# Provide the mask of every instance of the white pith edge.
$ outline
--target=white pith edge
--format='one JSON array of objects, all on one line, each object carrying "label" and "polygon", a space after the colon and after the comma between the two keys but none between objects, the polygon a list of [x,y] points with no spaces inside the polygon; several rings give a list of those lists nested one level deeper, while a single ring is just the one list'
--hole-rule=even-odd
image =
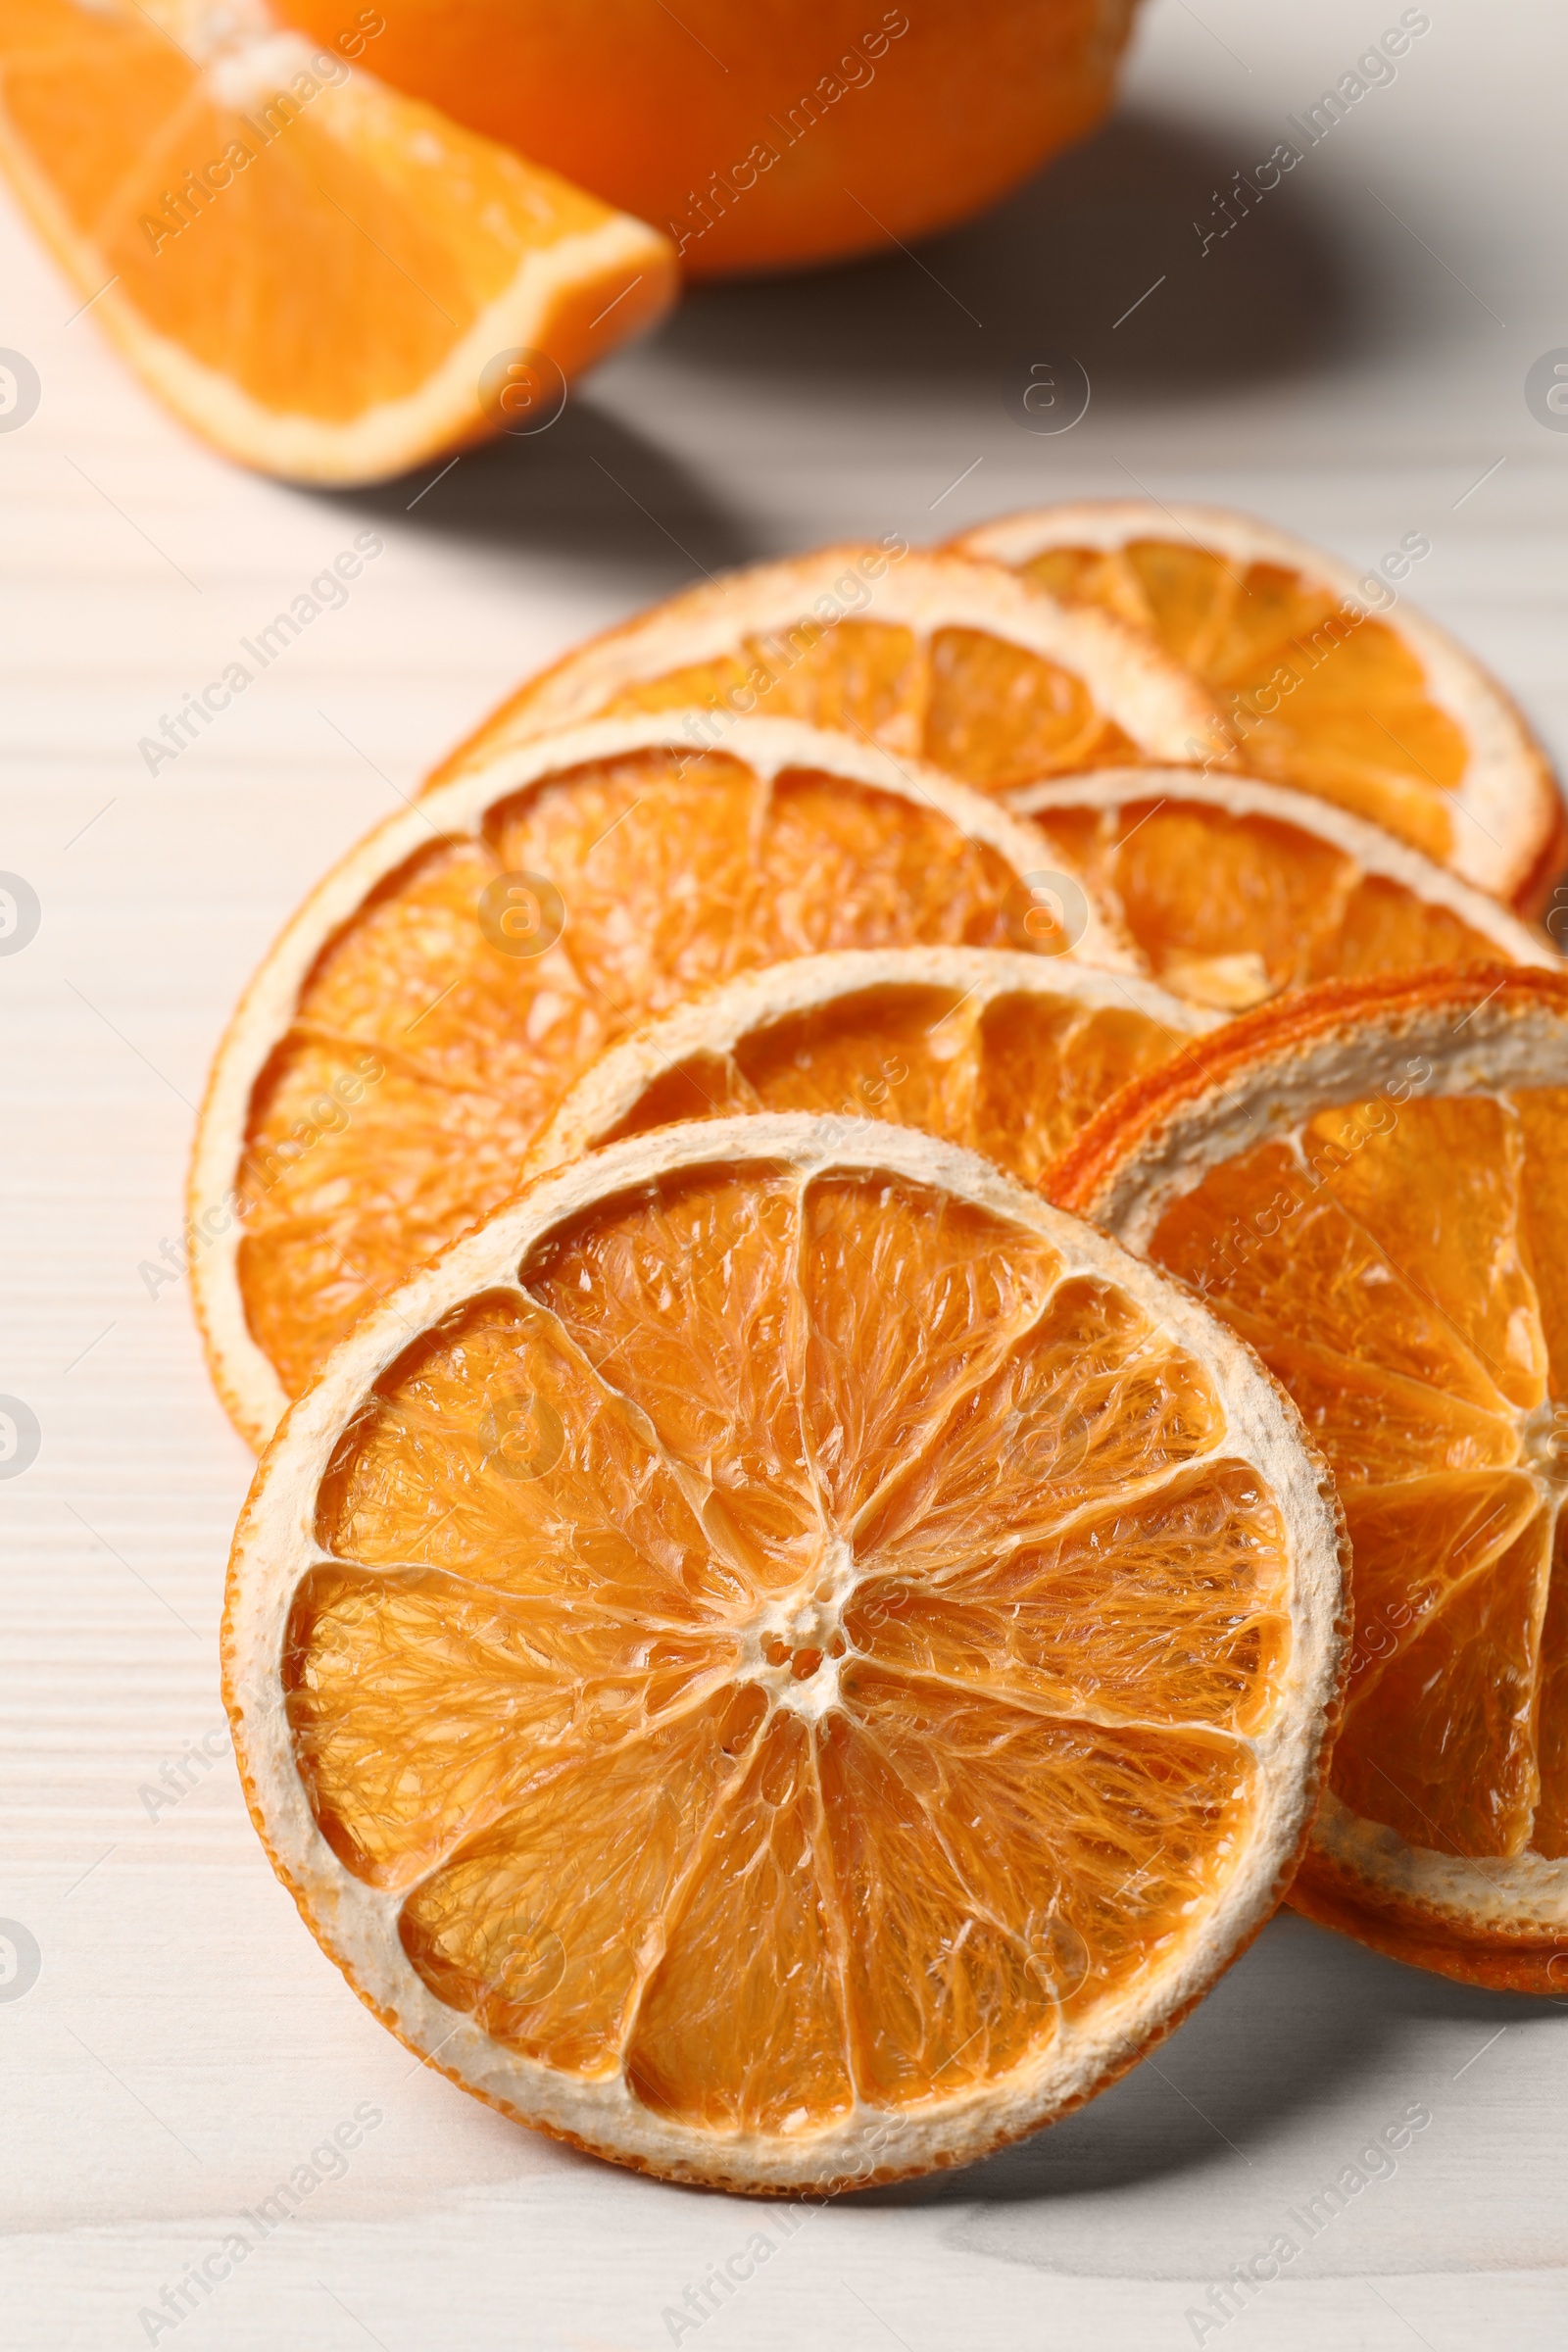
[{"label": "white pith edge", "polygon": [[607,1051],[565,1095],[529,1149],[522,1174],[528,1180],[594,1147],[631,1112],[651,1083],[695,1053],[724,1055],[742,1040],[795,1014],[878,987],[954,989],[978,1010],[1003,995],[1030,994],[1069,999],[1089,1007],[1138,1011],[1179,1036],[1202,1035],[1221,1024],[1223,1017],[1176,999],[1147,979],[1006,950],[918,947],[909,949],[838,951],[761,968],[671,1011]]},{"label": "white pith edge", "polygon": [[[1349,1012],[1339,1031],[1285,1046],[1277,1056],[1243,1073],[1217,1076],[1210,1091],[1179,1107],[1124,1163],[1084,1211],[1130,1249],[1146,1254],[1162,1215],[1213,1167],[1297,1127],[1325,1107],[1357,1102],[1408,1077],[1411,1061],[1425,1059],[1434,1075],[1414,1090],[1419,1096],[1503,1095],[1519,1087],[1568,1085],[1568,1015],[1533,1004],[1505,1004],[1483,1003],[1455,1030],[1451,1004],[1408,1008],[1387,1017],[1376,1032]],[[1461,1936],[1483,1934],[1525,1938],[1568,1935],[1568,1860],[1532,1855],[1476,1861],[1410,1844],[1394,1830],[1354,1813],[1326,1791],[1311,1844],[1375,1898],[1397,1895]]]},{"label": "white pith edge", "polygon": [[[289,1413],[260,1468],[234,1543],[225,1614],[225,1693],[252,1810],[318,1939],[392,2029],[461,2083],[521,2121],[562,2132],[597,2151],[670,2175],[761,2189],[815,2188],[965,2160],[1032,2130],[1097,2089],[1200,1994],[1272,1910],[1314,1805],[1344,1648],[1340,1518],[1325,1465],[1309,1448],[1295,1409],[1249,1350],[1179,1289],[970,1153],[906,1129],[797,1114],[768,1114],[637,1136],[539,1180],[416,1274],[388,1304],[356,1327]],[[313,1537],[317,1494],[336,1445],[366,1393],[421,1332],[475,1295],[516,1282],[516,1268],[544,1237],[591,1205],[673,1171],[717,1162],[792,1167],[803,1184],[832,1169],[901,1177],[947,1192],[1048,1243],[1061,1255],[1063,1281],[1084,1273],[1113,1282],[1204,1365],[1226,1411],[1227,1435],[1211,1458],[1247,1460],[1269,1485],[1288,1535],[1292,1644],[1272,1724],[1251,1738],[1226,1734],[1255,1759],[1253,1833],[1228,1883],[1147,1978],[1074,2020],[1001,2082],[902,2113],[858,2103],[847,2118],[808,2134],[711,2133],[657,2116],[619,2080],[586,2083],[509,2050],[433,1995],[407,1958],[395,1930],[402,1894],[371,1888],[346,1871],[316,1826],[294,1759],[281,1684],[282,1647],[293,1592],[323,1556]]]},{"label": "white pith edge", "polygon": [[[133,365],[186,421],[233,457],[252,466],[302,481],[350,486],[387,479],[464,440],[487,438],[494,429],[480,406],[477,388],[480,371],[497,353],[514,347],[551,350],[557,308],[564,297],[579,297],[585,281],[634,277],[639,269],[657,291],[673,280],[665,240],[641,223],[621,216],[527,255],[511,284],[475,318],[473,324],[417,392],[371,409],[346,423],[333,423],[266,410],[226,376],[203,366],[177,345],[143,328],[128,306],[104,296],[105,330],[113,333]],[[652,322],[663,303],[633,298],[617,314],[617,324],[628,334]],[[605,351],[623,337],[607,337]]]},{"label": "white pith edge", "polygon": [[1510,961],[1562,969],[1562,959],[1549,941],[1490,893],[1390,834],[1371,820],[1293,788],[1253,778],[1207,775],[1189,767],[1124,767],[1095,770],[1078,777],[1045,780],[1004,796],[1006,806],[1022,815],[1041,818],[1065,809],[1113,809],[1131,801],[1157,800],[1210,807],[1234,817],[1262,816],[1323,840],[1354,861],[1364,874],[1399,884],[1420,901],[1446,908],[1496,946]]},{"label": "white pith edge", "polygon": [[[670,710],[608,719],[494,752],[484,765],[452,780],[383,822],[328,873],[286,926],[250,984],[218,1052],[200,1115],[189,1182],[188,1215],[214,1214],[235,1187],[254,1086],[293,1017],[300,992],[323,947],[383,878],[432,843],[433,837],[473,838],[492,805],[560,771],[643,750],[664,747],[687,754],[703,749],[700,712]],[[753,718],[736,719],[716,749],[769,782],[786,769],[813,769],[888,793],[912,806],[933,808],[961,833],[990,847],[1020,876],[1039,870],[1050,860],[1044,841],[1026,821],[934,768],[795,719]],[[191,1292],[220,1392],[242,1433],[258,1448],[266,1443],[289,1399],[270,1362],[249,1332],[238,1278],[239,1228],[232,1222],[194,1257]],[[1081,953],[1108,969],[1125,966],[1128,958],[1091,909]]]},{"label": "white pith edge", "polygon": [[[1096,706],[1153,759],[1190,759],[1194,743],[1223,748],[1206,696],[1178,664],[1113,616],[1089,609],[1068,608],[997,565],[914,551],[893,559],[882,549],[853,542],[814,555],[743,569],[677,596],[642,617],[592,641],[545,674],[524,710],[489,723],[455,759],[460,771],[504,746],[590,716],[621,690],[733,652],[746,635],[774,635],[828,618],[813,610],[812,598],[832,598],[835,581],[850,573],[869,600],[831,618],[902,625],[921,636],[942,628],[967,628],[1004,640],[1078,675],[1090,689]],[[859,557],[880,556],[888,569],[870,582],[854,570]]]},{"label": "white pith edge", "polygon": [[[580,298],[586,284],[643,277],[643,286],[619,305],[593,357],[597,358],[651,323],[675,293],[676,271],[672,246],[657,230],[627,215],[612,214],[592,229],[576,230],[525,254],[513,280],[488,304],[418,390],[339,422],[265,408],[230,378],[152,328],[113,283],[92,303],[92,316],[134,369],[187,425],[241,464],[297,480],[352,487],[386,479],[449,446],[488,437],[496,428],[479,405],[479,372],[496,354],[514,347],[550,350],[562,300]],[[76,231],[54,190],[6,121],[0,82],[0,157],[55,258],[84,296],[98,292],[104,275],[101,259]]]},{"label": "white pith edge", "polygon": [[1239,564],[1261,561],[1294,569],[1373,618],[1385,618],[1422,662],[1431,698],[1464,732],[1472,753],[1458,789],[1442,797],[1460,813],[1452,851],[1453,869],[1481,888],[1507,898],[1527,882],[1560,820],[1558,793],[1548,763],[1508,696],[1452,637],[1406,603],[1399,583],[1396,605],[1378,611],[1360,585],[1366,574],[1313,545],[1246,514],[1198,503],[1094,499],[1026,511],[966,532],[952,543],[958,552],[1019,566],[1050,548],[1080,546],[1112,553],[1134,537],[1186,537]]}]

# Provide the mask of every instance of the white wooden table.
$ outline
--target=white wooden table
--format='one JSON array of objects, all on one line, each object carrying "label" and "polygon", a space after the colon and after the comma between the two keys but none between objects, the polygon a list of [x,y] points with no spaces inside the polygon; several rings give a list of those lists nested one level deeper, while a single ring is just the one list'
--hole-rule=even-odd
[{"label": "white wooden table", "polygon": [[[245,477],[149,408],[9,212],[0,215],[0,339],[39,370],[38,414],[0,440],[4,799],[0,863],[37,894],[37,937],[0,961],[3,1066],[0,1388],[37,1417],[37,1459],[0,1484],[0,1685],[5,1745],[0,1964],[0,2343],[26,2352],[178,2341],[180,2351],[642,2352],[700,2335],[704,2352],[1073,2347],[1560,2347],[1568,2315],[1568,2005],[1474,1993],[1391,1965],[1283,1917],[1169,2046],[1077,2119],[976,2170],[793,2219],[634,2179],[512,2128],[414,2063],[363,2011],[301,1927],[245,1823],[217,1693],[215,1636],[227,1538],[250,1469],[208,1389],[181,1285],[142,1274],[176,1229],[193,1102],[234,993],[302,889],[517,676],[575,637],[705,569],[839,534],[937,531],[1044,495],[1148,491],[1250,505],[1368,564],[1413,529],[1431,536],[1419,596],[1492,662],[1561,757],[1568,751],[1561,647],[1568,566],[1568,440],[1526,407],[1530,365],[1568,339],[1564,21],[1548,0],[1431,0],[1431,27],[1253,216],[1202,250],[1215,190],[1258,163],[1400,11],[1351,0],[1288,11],[1268,0],[1152,0],[1117,124],[992,220],[885,264],[791,284],[705,293],[655,341],[605,369],[554,429],[369,495],[315,496]],[[137,742],[365,528],[385,552],[181,760],[148,774]],[[1030,361],[1065,348],[1089,370],[1093,402],[1072,432],[1038,437],[1017,419]],[[1313,2235],[1291,2221],[1409,2108],[1431,2120]],[[664,2315],[761,2227],[777,2251],[697,2328]],[[236,2231],[250,2249],[207,2294],[147,2311]],[[1298,2250],[1247,2300],[1209,2287],[1284,2232]],[[269,2230],[258,2205],[290,2177],[311,2182],[297,2218]],[[363,2136],[343,2164],[311,2157],[358,2110]]]}]

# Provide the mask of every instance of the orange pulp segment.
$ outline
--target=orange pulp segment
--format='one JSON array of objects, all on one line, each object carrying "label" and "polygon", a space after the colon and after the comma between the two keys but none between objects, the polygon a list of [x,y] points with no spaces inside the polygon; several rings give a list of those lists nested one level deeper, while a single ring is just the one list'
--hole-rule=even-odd
[{"label": "orange pulp segment", "polygon": [[[1419,662],[1389,624],[1372,616],[1349,622],[1339,594],[1276,564],[1254,563],[1240,568],[1217,552],[1161,539],[1140,539],[1107,554],[1089,549],[1053,549],[1032,560],[1025,574],[1066,602],[1087,602],[1141,622],[1213,692],[1223,715],[1244,733],[1248,768],[1366,814],[1441,862],[1453,847],[1453,821],[1445,801],[1465,770],[1467,748],[1460,728],[1429,699]],[[1282,666],[1298,681],[1285,696],[1274,682]]]},{"label": "orange pulp segment", "polygon": [[1027,1184],[1038,1181],[1087,1120],[1119,1087],[1155,1068],[1211,1020],[1144,982],[1073,963],[992,949],[942,948],[844,953],[774,965],[679,1008],[606,1054],[569,1092],[534,1142],[526,1163],[531,1174],[607,1142],[680,1121],[768,1110],[818,1111],[906,1125],[977,1151]]},{"label": "orange pulp segment", "polygon": [[1129,770],[1026,787],[1009,804],[1039,825],[1063,866],[1083,883],[1113,934],[1120,933],[1142,967],[1178,997],[1235,1012],[1317,981],[1445,965],[1557,961],[1547,940],[1487,895],[1366,821],[1276,785],[1172,769]]}]

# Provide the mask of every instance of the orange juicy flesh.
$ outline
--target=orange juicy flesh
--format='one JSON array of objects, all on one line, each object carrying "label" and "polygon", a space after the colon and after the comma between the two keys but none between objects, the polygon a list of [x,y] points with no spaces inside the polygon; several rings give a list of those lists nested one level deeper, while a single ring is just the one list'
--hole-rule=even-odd
[{"label": "orange juicy flesh", "polygon": [[1176,994],[1220,1009],[1238,1009],[1315,981],[1447,964],[1507,961],[1503,951],[1446,907],[1424,901],[1400,883],[1367,874],[1352,858],[1305,829],[1261,816],[1236,816],[1204,804],[1150,797],[1102,810],[1042,810],[1035,816],[1066,867],[1080,874],[1106,913],[1123,926],[1155,977]]},{"label": "orange juicy flesh", "polygon": [[318,1499],[318,1565],[297,1590],[284,1658],[289,1724],[317,1820],[349,1871],[396,1893],[403,1948],[434,1992],[512,2047],[592,2080],[620,2074],[647,2106],[709,2130],[805,2131],[861,2101],[905,2107],[994,2079],[1191,1934],[1244,1847],[1255,1785],[1245,1737],[1271,1719],[1289,1648],[1284,1528],[1261,1480],[1225,1451],[1225,1415],[1202,1368],[1108,1282],[1072,1276],[1040,1239],[907,1181],[717,1168],[676,1175],[591,1210],[521,1267],[519,1286],[479,1297],[405,1353],[349,1427]]},{"label": "orange juicy flesh", "polygon": [[780,1019],[738,1040],[723,1056],[704,1053],[658,1074],[635,1103],[598,1143],[687,1119],[767,1110],[826,1111],[909,1125],[979,1151],[1028,1183],[1038,1180],[1101,1103],[1122,1085],[1161,1064],[1183,1039],[1133,1006],[1095,1007],[1051,993],[1004,993],[989,1000],[951,989],[889,982]]},{"label": "orange juicy flesh", "polygon": [[[755,710],[757,715],[797,718],[881,744],[897,754],[921,757],[978,789],[997,794],[1045,775],[1137,761],[1139,749],[1114,721],[1098,710],[1082,677],[1012,643],[970,628],[942,628],[925,635],[906,626],[847,618],[832,625],[808,618],[743,640],[736,651],[617,689],[601,706],[609,713],[717,706]],[[506,718],[526,717],[530,697],[526,689],[508,707]],[[733,702],[736,693],[757,697],[754,704]]]},{"label": "orange juicy flesh", "polygon": [[1106,554],[1080,548],[1050,549],[1019,568],[1063,601],[1096,605],[1154,633],[1165,650],[1214,693],[1217,712],[1239,737],[1245,768],[1357,810],[1442,862],[1453,847],[1453,820],[1446,799],[1463,781],[1470,750],[1462,729],[1431,697],[1422,663],[1394,627],[1376,617],[1348,618],[1337,594],[1275,563],[1238,564],[1197,547],[1147,538]]},{"label": "orange juicy flesh", "polygon": [[169,4],[145,11],[130,0],[7,0],[0,39],[0,102],[19,172],[49,209],[40,221],[66,259],[93,256],[93,290],[109,279],[146,327],[236,384],[263,408],[338,423],[418,390],[533,253],[614,217],[581,190],[348,68],[337,44],[268,35],[264,17],[251,10],[251,36],[209,49],[208,11]]},{"label": "orange juicy flesh", "polygon": [[[659,751],[571,771],[492,810],[481,839],[436,843],[388,879],[323,952],[254,1097],[238,1182],[245,1224],[238,1270],[251,1332],[293,1396],[365,1307],[513,1189],[526,1143],[564,1091],[610,1042],[698,988],[779,958],[834,948],[952,944],[1029,945],[1013,876],[999,857],[926,806],[801,770],[764,786],[747,766],[714,754],[698,760]],[[485,929],[478,903],[506,875],[534,876],[520,898]],[[511,954],[547,936],[533,916],[555,891],[565,927],[541,954]]]},{"label": "orange juicy flesh", "polygon": [[1252,1344],[1294,1396],[1336,1470],[1354,1547],[1355,1632],[1346,1720],[1336,1747],[1332,1784],[1349,1806],[1421,1846],[1468,1856],[1568,1855],[1568,1555],[1560,1507],[1568,1477],[1568,1212],[1560,1180],[1568,1139],[1568,1093],[1531,1089],[1507,1098],[1380,1099],[1323,1113],[1298,1134],[1222,1165],[1166,1214],[1152,1245],[1156,1261],[1187,1279]]}]

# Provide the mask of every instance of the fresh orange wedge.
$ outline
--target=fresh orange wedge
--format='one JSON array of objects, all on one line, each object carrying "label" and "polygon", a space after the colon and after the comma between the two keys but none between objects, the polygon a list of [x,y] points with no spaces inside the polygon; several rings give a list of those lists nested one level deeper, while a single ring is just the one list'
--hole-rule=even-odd
[{"label": "fresh orange wedge", "polygon": [[843,545],[736,572],[693,589],[590,641],[519,688],[434,774],[437,785],[544,731],[602,713],[691,707],[702,713],[700,740],[719,744],[739,714],[789,714],[875,741],[896,755],[920,758],[980,790],[1000,794],[1040,777],[1133,760],[1187,760],[1225,748],[1199,685],[1143,634],[1093,609],[1060,605],[996,566],[942,553],[917,553],[895,534],[880,543]]},{"label": "fresh orange wedge", "polygon": [[1064,1156],[1052,1191],[1187,1283],[1250,1343],[1292,1394],[1334,1466],[1354,1544],[1355,1634],[1346,1710],[1327,1799],[1294,1898],[1303,1910],[1387,1951],[1473,1982],[1544,1991],[1568,1984],[1568,976],[1500,969],[1322,988],[1226,1027],[1111,1102]]},{"label": "fresh orange wedge", "polygon": [[1368,821],[1284,786],[1185,769],[1108,771],[1042,784],[1009,796],[1009,806],[1033,818],[1052,847],[1054,862],[1078,879],[1130,963],[1189,1001],[1235,1012],[1314,981],[1446,964],[1561,962],[1548,940],[1488,895]]},{"label": "fresh orange wedge", "polygon": [[523,747],[419,802],[373,832],[312,894],[261,967],[219,1052],[197,1138],[188,1208],[193,1290],[218,1385],[239,1428],[258,1446],[335,1342],[365,1308],[514,1187],[526,1144],[561,1096],[608,1044],[698,989],[785,956],[843,947],[1011,943],[1051,955],[1066,944],[1026,879],[1043,861],[1031,827],[939,774],[788,720],[739,720],[716,753],[694,752],[681,711],[607,721]]},{"label": "fresh orange wedge", "polygon": [[989,948],[923,947],[841,952],[768,965],[674,1009],[608,1051],[564,1097],[528,1151],[525,1174],[551,1169],[597,1146],[682,1120],[765,1111],[815,1111],[906,1125],[979,1152],[1024,1183],[1037,1182],[1092,1114],[1121,1086],[1152,1069],[1218,1019],[1135,977],[1060,958]]},{"label": "fresh orange wedge", "polygon": [[1328,1478],[1283,1394],[1212,1317],[1147,1268],[971,1155],[907,1129],[787,1115],[694,1124],[629,1140],[538,1181],[411,1280],[337,1349],[290,1413],[258,1472],[231,1555],[223,1642],[225,1695],[252,1819],[310,1928],[376,2016],[432,2065],[500,2110],[632,2167],[747,2192],[838,2188],[976,2157],[1077,2104],[1128,2066],[1198,1998],[1269,1913],[1290,1875],[1315,1802],[1343,1657],[1341,1528]]},{"label": "fresh orange wedge", "polygon": [[673,248],[656,231],[370,77],[381,19],[374,8],[343,10],[343,29],[319,44],[279,28],[260,0],[7,0],[0,23],[0,163],[84,306],[152,390],[198,433],[242,463],[293,478],[341,484],[377,479],[492,432],[544,416],[569,376],[650,322],[674,297]]},{"label": "fresh orange wedge", "polygon": [[1201,682],[1236,742],[1235,764],[1360,812],[1483,889],[1537,911],[1568,848],[1563,807],[1547,762],[1510,700],[1466,652],[1407,605],[1408,584],[1431,543],[1412,532],[1368,575],[1252,517],[1209,507],[1136,501],[1094,501],[1038,509],[979,526],[954,543],[964,552],[1006,564],[1060,601],[1108,612],[1143,631]]}]

